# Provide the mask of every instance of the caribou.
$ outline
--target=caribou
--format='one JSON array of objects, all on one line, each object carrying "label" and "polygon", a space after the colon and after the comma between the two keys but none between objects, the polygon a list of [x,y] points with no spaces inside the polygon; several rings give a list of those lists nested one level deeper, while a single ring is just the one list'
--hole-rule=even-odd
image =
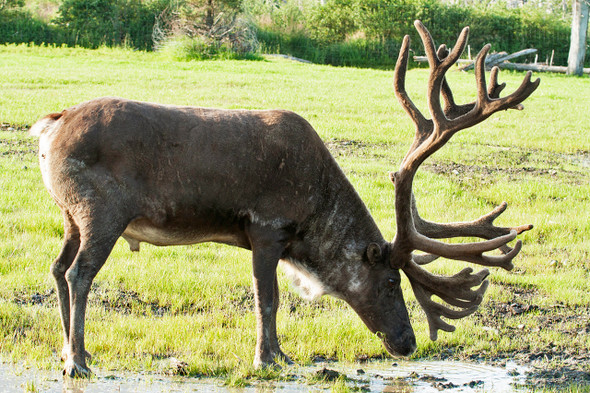
[{"label": "caribou", "polygon": [[[279,261],[309,297],[330,294],[346,301],[371,331],[379,336],[389,354],[412,355],[417,343],[402,294],[400,270],[408,277],[415,296],[427,315],[431,339],[436,341],[438,330],[452,332],[455,327],[443,319],[465,318],[478,308],[488,285],[488,268],[475,273],[469,266],[452,276],[432,274],[422,266],[440,257],[510,270],[522,244],[520,240],[509,246],[519,233],[532,229],[532,225],[501,227],[492,223],[507,208],[505,203],[474,221],[443,224],[427,221],[419,215],[411,186],[419,166],[458,131],[482,122],[497,111],[518,107],[539,86],[539,80],[532,82],[530,71],[513,94],[499,97],[505,84],[498,84],[498,68],[491,70],[490,85],[486,88],[485,59],[490,48],[487,44],[477,56],[475,71],[477,95],[473,103],[456,105],[445,74],[458,60],[467,43],[469,29],[464,27],[451,51],[443,44],[438,49],[424,24],[415,22],[431,68],[426,92],[430,120],[419,111],[404,89],[410,45],[409,35],[404,38],[394,72],[394,93],[415,125],[415,137],[397,172],[390,174],[395,190],[396,234],[392,242],[385,240],[368,210],[312,126],[296,113],[282,110],[229,110],[153,104],[118,98],[98,98],[43,117],[29,131],[39,137],[39,157],[43,183],[63,213],[65,243],[50,269],[56,282],[63,333],[64,374],[73,377],[90,375],[84,339],[85,314],[91,283],[107,259],[118,238],[123,237],[133,251],[138,251],[141,241],[160,246],[218,242],[251,250],[257,333],[254,363],[257,367],[275,365],[278,361],[291,362],[280,348],[276,328],[276,316],[279,303],[277,268]],[[436,239],[475,236],[482,241],[451,243]]]}]

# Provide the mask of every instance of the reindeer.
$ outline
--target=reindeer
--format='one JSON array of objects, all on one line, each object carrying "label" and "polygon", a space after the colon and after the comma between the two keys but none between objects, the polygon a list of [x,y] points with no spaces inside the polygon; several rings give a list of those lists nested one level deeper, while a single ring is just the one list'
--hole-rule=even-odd
[{"label": "reindeer", "polygon": [[[519,239],[511,249],[507,244],[533,226],[499,227],[492,223],[507,208],[505,203],[475,221],[443,224],[422,220],[417,210],[412,189],[413,179],[420,165],[459,131],[481,122],[497,111],[518,107],[539,86],[539,80],[532,82],[530,71],[516,92],[500,99],[499,95],[505,84],[497,84],[498,68],[491,70],[491,85],[486,89],[484,62],[490,46],[486,45],[476,59],[477,100],[467,105],[457,105],[444,75],[465,50],[469,28],[464,28],[451,51],[443,45],[436,50],[431,35],[420,21],[414,22],[423,42],[430,66],[427,99],[431,120],[423,116],[404,91],[410,40],[405,36],[394,72],[394,90],[399,101],[417,128],[414,141],[396,173],[389,175],[395,186],[396,235],[392,242],[385,241],[371,215],[311,125],[295,113],[279,110],[258,111],[213,109],[159,105],[116,98],[99,98],[47,116],[33,126],[30,133],[40,136],[39,159],[44,184],[64,215],[64,246],[50,268],[56,282],[64,339],[64,374],[72,377],[90,375],[84,341],[85,312],[91,284],[120,236],[127,240],[131,249],[138,252],[141,241],[161,246],[213,241],[252,250],[257,338],[254,365],[258,367],[291,361],[280,349],[276,331],[276,316],[279,300],[276,269],[280,260],[309,296],[330,294],[346,301],[391,354],[411,355],[417,344],[402,294],[400,270],[407,274],[416,297],[426,313],[432,340],[436,340],[438,330],[451,332],[455,328],[441,318],[458,319],[472,314],[480,304],[487,287],[487,268],[475,273],[469,267],[450,277],[431,274],[421,266],[441,257],[512,270],[512,261],[522,247]],[[485,241],[449,244],[435,239],[454,237],[479,237]],[[485,254],[499,248],[502,255]],[[447,304],[431,300],[434,294]]]}]

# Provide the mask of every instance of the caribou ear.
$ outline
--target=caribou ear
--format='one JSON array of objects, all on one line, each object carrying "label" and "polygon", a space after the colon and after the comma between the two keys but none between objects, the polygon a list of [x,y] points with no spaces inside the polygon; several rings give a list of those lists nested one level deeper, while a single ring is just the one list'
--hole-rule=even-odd
[{"label": "caribou ear", "polygon": [[366,252],[366,256],[369,264],[372,266],[378,263],[382,260],[382,257],[383,253],[380,245],[376,243],[370,243],[367,248]]}]

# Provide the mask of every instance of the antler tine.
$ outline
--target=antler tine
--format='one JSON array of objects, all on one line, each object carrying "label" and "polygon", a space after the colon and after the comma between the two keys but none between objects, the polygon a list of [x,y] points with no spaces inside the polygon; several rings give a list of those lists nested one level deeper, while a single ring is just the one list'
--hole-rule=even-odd
[{"label": "antler tine", "polygon": [[407,70],[407,66],[409,57],[410,41],[409,35],[406,35],[403,40],[394,71],[394,90],[398,100],[406,112],[414,122],[416,126],[416,129],[422,129],[427,125],[428,121],[417,108],[408,95],[405,89],[405,78]]},{"label": "antler tine", "polygon": [[460,34],[454,46],[449,55],[448,55],[443,58],[439,58],[433,39],[430,33],[420,20],[415,20],[414,24],[422,40],[425,51],[431,68],[441,65],[440,70],[437,70],[436,75],[441,74],[444,76],[444,74],[459,58],[463,52],[466,46],[469,32],[469,27],[465,27]]},{"label": "antler tine", "polygon": [[[443,100],[445,104],[444,111],[446,118],[453,119],[462,115],[470,111],[473,107],[475,103],[468,104],[462,105],[458,105],[455,103],[452,91],[445,76],[443,79],[441,87],[441,93]],[[448,55],[449,51],[445,44],[441,44],[437,52],[437,56],[441,59],[445,59]]]},{"label": "antler tine", "polygon": [[[467,316],[475,312],[483,299],[483,295],[487,289],[489,283],[485,278],[490,274],[486,268],[475,274],[472,274],[472,269],[468,268],[451,277],[433,275],[411,261],[405,269],[408,276],[417,300],[425,311],[429,325],[431,340],[437,340],[438,330],[450,332],[454,331],[455,327],[443,321],[441,317],[453,319],[459,319]],[[452,309],[432,300],[434,294],[447,303],[457,308]],[[470,289],[479,286],[477,290]]]},{"label": "antler tine", "polygon": [[488,89],[488,95],[492,98],[499,98],[499,96],[502,90],[506,87],[506,83],[498,84],[498,80],[499,68],[495,66],[491,69],[490,76],[490,85]]},{"label": "antler tine", "polygon": [[483,255],[484,253],[504,246],[509,242],[516,238],[517,233],[514,229],[509,234],[481,242],[450,244],[431,239],[423,235],[416,231],[410,234],[410,241],[415,249],[442,257],[476,263],[485,266],[491,266],[502,267],[510,271],[513,267],[511,261],[517,255],[521,248],[521,244],[520,240],[516,243],[514,248],[509,252],[500,256],[491,256]]},{"label": "antler tine", "polygon": [[[489,226],[493,226],[493,222],[500,214],[504,212],[507,206],[505,202],[497,207],[489,213],[471,222],[461,222],[445,224],[437,223],[428,221],[422,218],[419,213],[416,204],[415,196],[412,194],[412,209],[415,226],[418,232],[430,238],[443,238],[462,237],[466,236],[477,237],[488,239],[502,235],[508,234],[512,228],[497,228],[501,231],[494,231],[488,234]],[[465,233],[468,226],[471,230],[469,233]]]},{"label": "antler tine", "polygon": [[[409,37],[404,38],[394,73],[394,85],[398,99],[406,111],[413,120],[416,126],[416,135],[413,143],[405,157],[401,166],[417,168],[424,160],[446,142],[451,135],[446,132],[448,120],[441,106],[440,97],[442,87],[446,72],[458,59],[466,46],[469,30],[468,26],[464,28],[450,53],[446,54],[442,60],[438,56],[434,47],[434,41],[425,26],[418,20],[414,23],[422,40],[431,70],[427,95],[428,105],[432,120],[425,119],[408,97],[404,87],[409,47]],[[432,142],[424,143],[435,131],[440,134]]]},{"label": "antler tine", "polygon": [[414,25],[418,32],[421,38],[430,67],[433,68],[440,64],[440,60],[436,53],[434,41],[430,33],[422,23],[421,21],[415,19]]},{"label": "antler tine", "polygon": [[[454,133],[462,129],[468,128],[483,121],[496,112],[510,108],[521,109],[524,107],[520,103],[530,96],[540,83],[540,78],[531,83],[532,72],[528,71],[520,86],[510,95],[500,98],[496,98],[489,94],[486,88],[485,73],[485,58],[490,47],[488,43],[480,52],[477,57],[475,64],[475,71],[478,94],[474,107],[466,114],[454,119],[449,125],[449,132]],[[497,71],[493,70],[492,79],[492,84],[489,90],[498,95],[502,88],[495,86],[502,86],[497,84]]]},{"label": "antler tine", "polygon": [[[445,105],[444,112],[447,118],[451,120],[463,115],[473,109],[476,103],[475,101],[467,104],[459,105],[455,103],[454,98],[446,77],[443,80],[441,88],[441,92]],[[499,84],[498,81],[499,68],[495,66],[491,69],[490,76],[490,85],[488,88],[488,96],[491,98],[499,98],[501,91],[506,87],[506,83]],[[448,48],[444,44],[439,47],[437,54],[440,59],[444,59],[449,53]],[[509,109],[521,110],[525,107],[521,104],[517,104]]]},{"label": "antler tine", "polygon": [[[507,206],[506,201],[499,205],[493,210],[475,220],[468,222],[440,223],[431,222],[423,219],[418,212],[414,196],[412,194],[412,209],[414,224],[417,231],[428,238],[434,239],[439,238],[468,237],[478,237],[484,239],[491,239],[506,235],[514,231],[518,234],[520,234],[533,228],[531,224],[509,227],[499,227],[494,225],[494,221],[506,210]],[[423,255],[419,255],[416,261],[420,265],[428,263],[436,259],[427,257]],[[499,247],[504,254],[508,254],[514,250],[506,245]],[[507,264],[511,269],[512,264]],[[505,265],[493,265],[503,267]],[[487,264],[485,266],[493,266]]]},{"label": "antler tine", "polygon": [[440,104],[440,94],[445,78],[445,74],[448,70],[460,57],[467,44],[467,39],[469,35],[469,27],[464,27],[451,52],[446,54],[443,58],[439,58],[437,52],[434,48],[434,41],[430,33],[420,21],[415,21],[414,25],[418,31],[422,40],[430,68],[431,72],[429,81],[428,98],[428,108],[433,121],[435,125],[439,125],[439,132],[444,126],[448,120]]},{"label": "antler tine", "polygon": [[421,265],[425,265],[434,261],[438,259],[439,257],[438,255],[430,254],[412,254],[412,259],[416,264]]},{"label": "antler tine", "polygon": [[485,60],[489,51],[491,47],[491,44],[486,44],[477,55],[475,63],[475,75],[477,91],[477,98],[474,110],[484,105],[490,101],[487,90],[487,84],[485,76]]},{"label": "antler tine", "polygon": [[[499,67],[495,66],[491,69],[490,76],[490,85],[488,88],[488,94],[490,98],[499,98],[501,92],[506,86],[506,82],[498,84]],[[525,109],[523,105],[520,103],[510,108],[510,109],[521,110]]]},{"label": "antler tine", "polygon": [[411,276],[410,280],[419,283],[433,291],[433,293],[441,297],[446,296],[465,301],[473,301],[477,296],[475,292],[470,289],[481,284],[489,274],[489,270],[485,268],[473,274],[473,269],[469,267],[464,268],[459,272],[452,276],[445,276],[432,274],[411,260],[403,270]]},{"label": "antler tine", "polygon": [[441,106],[440,99],[441,90],[445,79],[445,74],[448,70],[460,57],[466,45],[469,32],[469,28],[465,27],[459,36],[452,50],[443,59],[439,58],[431,35],[424,25],[419,21],[415,21],[414,24],[420,35],[429,63],[431,70],[429,81],[429,88],[427,94],[427,99],[430,113],[434,124],[438,126],[438,131],[443,131],[446,127],[448,120]]},{"label": "antler tine", "polygon": [[532,72],[528,71],[525,76],[521,84],[518,89],[511,94],[505,97],[492,100],[493,105],[491,105],[488,111],[490,115],[491,114],[497,111],[514,107],[518,105],[534,92],[540,83],[540,78],[537,78],[535,81],[531,82]]}]

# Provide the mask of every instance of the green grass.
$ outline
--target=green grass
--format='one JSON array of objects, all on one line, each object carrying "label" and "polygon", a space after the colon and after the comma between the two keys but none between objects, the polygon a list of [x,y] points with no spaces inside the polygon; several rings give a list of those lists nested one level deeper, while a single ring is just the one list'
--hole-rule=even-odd
[{"label": "green grass", "polygon": [[[395,236],[393,190],[386,173],[396,169],[413,136],[412,124],[394,98],[391,71],[342,68],[295,63],[283,60],[176,62],[152,53],[115,49],[48,48],[10,45],[0,47],[0,123],[29,126],[42,116],[98,96],[111,95],[155,102],[226,108],[286,108],[307,117],[332,150],[387,238]],[[461,132],[424,165],[414,184],[422,216],[440,222],[475,219],[506,199],[510,209],[498,220],[501,225],[532,223],[535,229],[521,236],[525,244],[512,272],[494,270],[482,314],[492,305],[515,301],[514,287],[531,291],[526,301],[548,311],[557,304],[572,310],[590,304],[590,225],[588,205],[590,190],[590,79],[541,74],[542,85],[525,103],[526,110],[500,112],[483,124]],[[121,240],[95,281],[87,318],[87,347],[94,356],[91,367],[157,370],[162,359],[173,356],[187,362],[192,375],[225,376],[228,384],[238,386],[252,376],[251,364],[255,340],[255,319],[252,313],[250,252],[215,244],[162,248],[143,245],[140,254],[132,254]],[[47,367],[59,367],[60,327],[48,266],[60,250],[63,232],[60,213],[43,187],[35,155],[36,141],[21,131],[3,129],[0,133],[0,355],[6,359],[25,360]],[[350,361],[362,355],[381,356],[385,353],[377,338],[372,336],[352,310],[341,301],[327,297],[313,303],[306,303],[290,292],[290,285],[281,275],[282,305],[278,319],[278,330],[284,351],[298,363],[309,364],[316,355]],[[570,321],[571,329],[553,325],[539,334],[532,329],[536,316],[531,312],[506,321],[498,333],[490,330],[475,316],[457,322],[456,333],[441,333],[438,342],[429,342],[427,324],[406,280],[403,284],[419,345],[416,357],[434,356],[443,349],[454,348],[458,355],[491,354],[549,345],[590,350],[589,335],[568,334],[586,320]],[[449,79],[460,102],[475,97],[473,74],[449,72]],[[407,90],[422,109],[428,70],[418,69],[408,72]],[[447,274],[458,271],[463,263],[437,260],[429,270]],[[524,74],[504,72],[499,76],[510,92],[518,86]],[[48,295],[43,306],[30,301],[32,294]]]}]

